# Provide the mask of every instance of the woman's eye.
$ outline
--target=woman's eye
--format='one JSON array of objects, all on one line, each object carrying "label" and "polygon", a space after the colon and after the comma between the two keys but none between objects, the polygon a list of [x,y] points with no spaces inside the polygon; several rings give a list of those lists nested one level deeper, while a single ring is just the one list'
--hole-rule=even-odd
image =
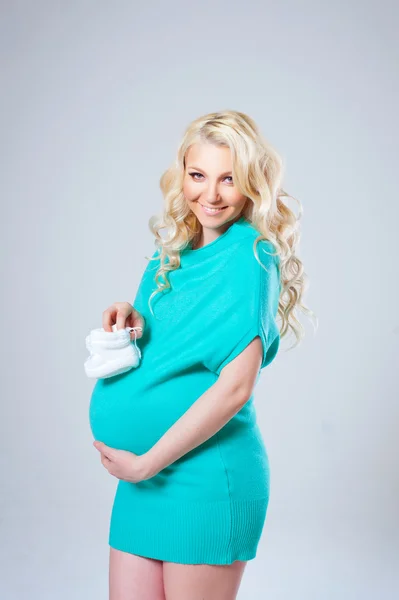
[{"label": "woman's eye", "polygon": [[[192,172],[188,174],[195,180],[199,180],[196,177],[196,176],[203,177],[202,174],[201,174],[197,172]],[[232,178],[232,176],[228,176],[224,179],[229,179],[232,180],[228,183],[233,183]]]},{"label": "woman's eye", "polygon": [[192,178],[195,179],[194,175],[195,176],[198,175],[202,177],[202,175],[200,173],[196,172],[192,172],[190,173],[189,173]]}]

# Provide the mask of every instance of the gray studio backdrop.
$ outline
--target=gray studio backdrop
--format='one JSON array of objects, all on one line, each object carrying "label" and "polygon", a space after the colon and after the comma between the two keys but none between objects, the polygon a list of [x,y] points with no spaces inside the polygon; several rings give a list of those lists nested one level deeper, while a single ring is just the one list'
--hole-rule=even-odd
[{"label": "gray studio backdrop", "polygon": [[248,112],[283,156],[286,166],[285,189],[301,200],[304,210],[300,254],[311,282],[305,300],[321,320],[317,335],[305,318],[306,338],[297,350],[281,353],[259,380],[255,402],[271,465],[271,499],[257,558],[248,564],[239,594],[240,600],[392,600],[398,597],[398,358],[397,185],[398,19],[391,2],[215,2],[67,2],[1,2],[1,329],[1,551],[0,596],[9,600],[105,600],[108,596],[108,519],[117,481],[102,466],[89,429],[88,408],[92,384],[82,369],[87,353],[83,340],[91,328],[100,327],[102,311],[114,301],[132,301],[154,241],[146,223],[162,208],[159,177],[172,160],[187,122],[206,112],[227,108]]}]

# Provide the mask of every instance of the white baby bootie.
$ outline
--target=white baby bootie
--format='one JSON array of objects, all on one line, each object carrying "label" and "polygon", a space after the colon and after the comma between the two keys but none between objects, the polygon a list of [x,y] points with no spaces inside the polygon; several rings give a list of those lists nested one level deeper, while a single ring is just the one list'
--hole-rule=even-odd
[{"label": "white baby bootie", "polygon": [[[87,376],[91,378],[106,378],[126,372],[133,368],[138,366],[141,358],[141,352],[136,342],[136,330],[142,327],[127,327],[123,329],[117,330],[115,325],[113,325],[113,332],[107,332],[103,328],[93,329],[85,340],[87,349],[90,351],[90,357],[85,361],[84,366]],[[134,344],[130,341],[130,331],[134,330],[135,337]]]}]

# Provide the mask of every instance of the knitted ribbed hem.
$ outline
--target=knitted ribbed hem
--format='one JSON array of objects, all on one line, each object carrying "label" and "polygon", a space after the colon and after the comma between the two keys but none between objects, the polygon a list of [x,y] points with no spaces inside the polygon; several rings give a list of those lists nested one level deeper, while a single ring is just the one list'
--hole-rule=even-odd
[{"label": "knitted ribbed hem", "polygon": [[133,489],[136,485],[120,480],[115,497],[110,522],[109,545],[114,548],[126,552],[160,560],[185,564],[230,564],[237,560],[246,561],[255,558],[267,511],[268,498],[242,501],[195,502],[189,501],[183,503],[163,498],[161,489],[156,496],[148,490]]}]

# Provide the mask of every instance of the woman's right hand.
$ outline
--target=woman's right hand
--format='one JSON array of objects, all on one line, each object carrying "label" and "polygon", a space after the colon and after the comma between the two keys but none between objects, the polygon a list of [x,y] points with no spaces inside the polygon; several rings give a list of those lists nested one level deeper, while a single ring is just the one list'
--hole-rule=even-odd
[{"label": "woman's right hand", "polygon": [[116,324],[116,329],[118,330],[127,327],[141,327],[141,330],[131,331],[130,334],[131,340],[135,340],[135,332],[136,334],[136,339],[141,338],[143,334],[145,325],[144,317],[128,302],[116,302],[103,312],[102,319],[102,323],[104,331],[112,332],[112,326]]}]

